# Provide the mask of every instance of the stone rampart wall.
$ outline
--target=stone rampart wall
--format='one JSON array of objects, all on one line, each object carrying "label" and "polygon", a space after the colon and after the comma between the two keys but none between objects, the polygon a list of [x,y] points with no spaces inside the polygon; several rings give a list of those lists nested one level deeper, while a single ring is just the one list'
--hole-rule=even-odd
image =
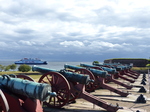
[{"label": "stone rampart wall", "polygon": [[107,59],[109,60],[104,60],[104,63],[119,63],[117,62],[124,64],[131,64],[132,63],[134,67],[145,67],[146,65],[147,63],[148,65],[148,59]]}]

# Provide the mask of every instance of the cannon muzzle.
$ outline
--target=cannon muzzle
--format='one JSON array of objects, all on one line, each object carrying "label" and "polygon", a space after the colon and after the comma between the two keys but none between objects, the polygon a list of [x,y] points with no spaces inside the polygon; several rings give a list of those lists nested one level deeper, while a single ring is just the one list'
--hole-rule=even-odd
[{"label": "cannon muzzle", "polygon": [[6,89],[16,94],[24,95],[30,98],[37,99],[42,100],[40,101],[44,101],[46,100],[51,96],[55,96],[56,94],[55,92],[51,92],[51,86],[48,84],[43,83],[39,83],[27,80],[25,80],[18,78],[13,78],[7,75],[3,75],[1,76],[0,77],[0,85],[2,89]]},{"label": "cannon muzzle", "polygon": [[37,71],[42,73],[53,72],[57,72],[61,74],[69,81],[75,82],[79,82],[81,84],[89,84],[87,83],[91,82],[91,80],[89,76],[87,75],[79,74],[71,72],[64,70],[56,71],[58,70],[52,70],[48,68],[39,67],[35,66],[33,66],[32,69],[33,71]]}]

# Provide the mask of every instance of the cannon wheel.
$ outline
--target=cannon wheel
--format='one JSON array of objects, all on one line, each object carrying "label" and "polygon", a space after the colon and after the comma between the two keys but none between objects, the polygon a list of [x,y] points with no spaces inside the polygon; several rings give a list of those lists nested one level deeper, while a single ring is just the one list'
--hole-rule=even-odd
[{"label": "cannon wheel", "polygon": [[43,102],[43,106],[54,108],[60,108],[69,102],[70,94],[71,94],[70,91],[70,86],[66,78],[59,73],[55,72],[49,72],[44,74],[40,77],[39,82],[42,83],[46,83],[51,85],[52,91],[52,92],[56,92],[57,96],[53,97],[55,96],[50,96],[50,98],[46,101]]},{"label": "cannon wheel", "polygon": [[26,79],[24,80],[34,81],[34,79],[29,76],[25,75],[17,75],[17,78]]},{"label": "cannon wheel", "polygon": [[9,106],[6,98],[1,89],[0,90],[0,112],[9,112]]},{"label": "cannon wheel", "polygon": [[[88,70],[83,68],[84,69],[78,69],[74,71],[81,74],[89,75],[91,77],[89,78],[95,81],[95,77],[92,72]],[[94,82],[90,82],[89,84],[85,85],[85,90],[88,92],[93,92],[95,90],[95,86]]]}]

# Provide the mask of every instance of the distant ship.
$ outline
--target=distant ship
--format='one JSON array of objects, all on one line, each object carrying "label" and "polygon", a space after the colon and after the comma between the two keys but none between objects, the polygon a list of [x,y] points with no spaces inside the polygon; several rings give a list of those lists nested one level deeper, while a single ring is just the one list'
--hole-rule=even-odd
[{"label": "distant ship", "polygon": [[18,61],[13,62],[16,64],[27,64],[32,65],[30,64],[34,65],[32,64],[37,65],[44,64],[48,64],[47,61],[41,61],[40,59],[36,58],[35,59],[29,58],[24,58]]}]

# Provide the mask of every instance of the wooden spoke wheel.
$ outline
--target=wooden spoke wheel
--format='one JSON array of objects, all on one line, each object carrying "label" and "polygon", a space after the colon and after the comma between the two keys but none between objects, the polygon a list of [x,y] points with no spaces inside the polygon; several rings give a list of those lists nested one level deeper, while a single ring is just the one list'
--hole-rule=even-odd
[{"label": "wooden spoke wheel", "polygon": [[[95,77],[92,72],[88,70],[83,68],[84,69],[77,69],[75,72],[86,75],[89,75],[91,77],[89,78],[93,80],[94,81],[95,81]],[[90,84],[85,85],[85,90],[88,92],[93,92],[95,90],[95,86],[94,82],[92,82],[88,83]]]},{"label": "wooden spoke wheel", "polygon": [[29,76],[25,75],[17,75],[17,78],[20,78],[25,80],[34,81],[34,79]]},{"label": "wooden spoke wheel", "polygon": [[9,112],[9,106],[6,98],[4,94],[0,88],[0,112]]},{"label": "wooden spoke wheel", "polygon": [[44,74],[40,77],[39,82],[42,83],[46,83],[51,85],[52,91],[52,92],[56,92],[57,96],[53,97],[55,96],[50,96],[50,98],[46,101],[43,102],[43,106],[54,108],[60,108],[69,102],[70,92],[70,86],[67,80],[64,76],[59,73],[55,72],[49,72]]}]

